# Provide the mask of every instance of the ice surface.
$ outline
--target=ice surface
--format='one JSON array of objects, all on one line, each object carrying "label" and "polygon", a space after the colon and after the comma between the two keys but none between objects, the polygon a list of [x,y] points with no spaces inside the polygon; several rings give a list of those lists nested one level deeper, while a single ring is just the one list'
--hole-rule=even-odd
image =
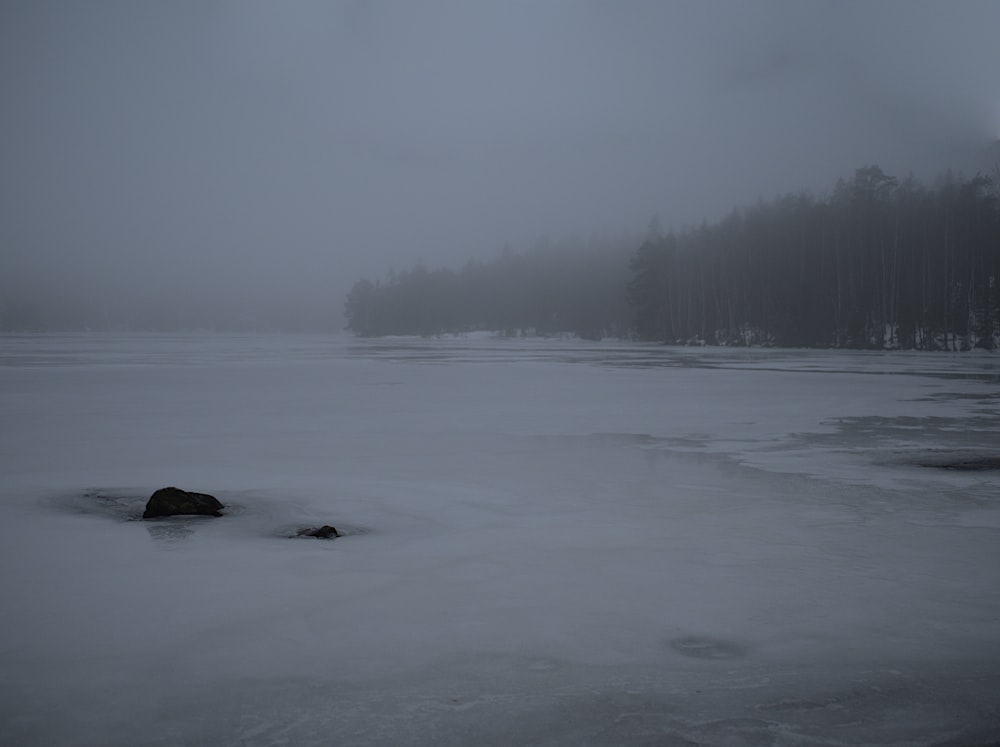
[{"label": "ice surface", "polygon": [[[0,621],[0,743],[53,745],[890,744],[986,745],[1000,739],[1000,482],[997,471],[961,472],[920,466],[953,456],[996,456],[1000,449],[1000,359],[985,353],[954,355],[663,348],[636,344],[472,338],[356,340],[338,337],[77,335],[0,337],[0,484],[3,606]],[[214,494],[230,507],[226,517],[137,521],[151,491],[169,484]],[[287,538],[298,528],[328,523],[349,534],[334,541]]]}]

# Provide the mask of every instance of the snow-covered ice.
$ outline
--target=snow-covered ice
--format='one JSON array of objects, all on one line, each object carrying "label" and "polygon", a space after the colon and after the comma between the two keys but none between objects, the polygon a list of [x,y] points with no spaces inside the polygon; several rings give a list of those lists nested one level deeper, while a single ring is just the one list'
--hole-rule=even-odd
[{"label": "snow-covered ice", "polygon": [[[951,470],[924,466],[1000,453],[1000,358],[990,354],[930,354],[664,348],[637,344],[483,338],[357,340],[322,336],[137,335],[0,336],[0,591],[0,743],[62,745],[607,745],[990,744],[1000,737],[1000,472]],[[214,494],[230,507],[222,519],[135,520],[152,490],[169,484]],[[348,532],[338,540],[287,539],[294,528],[327,522]]]}]

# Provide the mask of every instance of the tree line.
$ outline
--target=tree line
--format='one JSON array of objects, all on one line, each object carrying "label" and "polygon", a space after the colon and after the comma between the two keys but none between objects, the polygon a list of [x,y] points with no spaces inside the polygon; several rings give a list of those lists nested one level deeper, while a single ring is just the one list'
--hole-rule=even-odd
[{"label": "tree line", "polygon": [[590,339],[630,336],[632,312],[624,290],[630,280],[629,258],[632,253],[628,243],[597,239],[589,241],[570,239],[555,243],[543,241],[523,254],[506,249],[492,261],[469,261],[459,272],[444,268],[428,270],[422,263],[398,273],[390,272],[385,281],[358,280],[348,294],[345,310],[348,327],[360,336],[405,335],[427,336],[489,329],[505,335],[553,335],[567,333]]},{"label": "tree line", "polygon": [[1000,182],[996,175],[967,178],[948,172],[928,187],[912,176],[899,180],[867,165],[839,182],[827,197],[793,194],[736,210],[717,223],[665,234],[654,224],[637,250],[618,244],[578,246],[571,242],[541,246],[523,254],[507,252],[492,262],[472,262],[459,272],[416,267],[379,282],[357,281],[345,304],[348,328],[360,335],[411,334],[430,335],[484,329],[507,333],[570,333],[589,338],[612,336],[675,343],[863,348],[947,349],[992,348],[1000,341]]}]

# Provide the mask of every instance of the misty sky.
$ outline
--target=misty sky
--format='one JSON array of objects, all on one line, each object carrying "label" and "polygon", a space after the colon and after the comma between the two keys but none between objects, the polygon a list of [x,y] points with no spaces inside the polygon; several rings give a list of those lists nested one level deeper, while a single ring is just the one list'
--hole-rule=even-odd
[{"label": "misty sky", "polygon": [[4,0],[0,10],[0,293],[79,294],[132,300],[179,298],[303,304],[338,314],[347,288],[361,274],[377,277],[421,259],[429,265],[460,265],[468,256],[493,256],[505,243],[522,250],[542,236],[641,233],[655,211],[665,225],[681,227],[720,217],[732,207],[801,188],[821,193],[862,164],[879,163],[888,173],[930,176],[949,166],[971,169],[1000,134],[1000,2],[687,2],[608,0],[422,0],[391,2],[269,2],[250,0],[143,2]]}]

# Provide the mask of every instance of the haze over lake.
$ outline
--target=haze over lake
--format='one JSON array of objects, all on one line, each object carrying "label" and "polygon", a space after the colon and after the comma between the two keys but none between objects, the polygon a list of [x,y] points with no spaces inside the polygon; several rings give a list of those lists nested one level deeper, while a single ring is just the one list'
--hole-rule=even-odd
[{"label": "haze over lake", "polygon": [[999,159],[1000,99],[998,91],[1000,4],[986,0],[949,3],[924,0],[785,0],[464,2],[453,0],[162,2],[4,0],[0,13],[0,329],[338,330],[346,293],[360,276],[377,280],[422,261],[431,269],[565,240],[637,250],[650,220],[657,213],[664,228],[682,230],[721,220],[733,209],[801,190],[822,197],[861,166],[876,164],[902,182],[911,172],[928,184],[947,170],[990,174]]}]

